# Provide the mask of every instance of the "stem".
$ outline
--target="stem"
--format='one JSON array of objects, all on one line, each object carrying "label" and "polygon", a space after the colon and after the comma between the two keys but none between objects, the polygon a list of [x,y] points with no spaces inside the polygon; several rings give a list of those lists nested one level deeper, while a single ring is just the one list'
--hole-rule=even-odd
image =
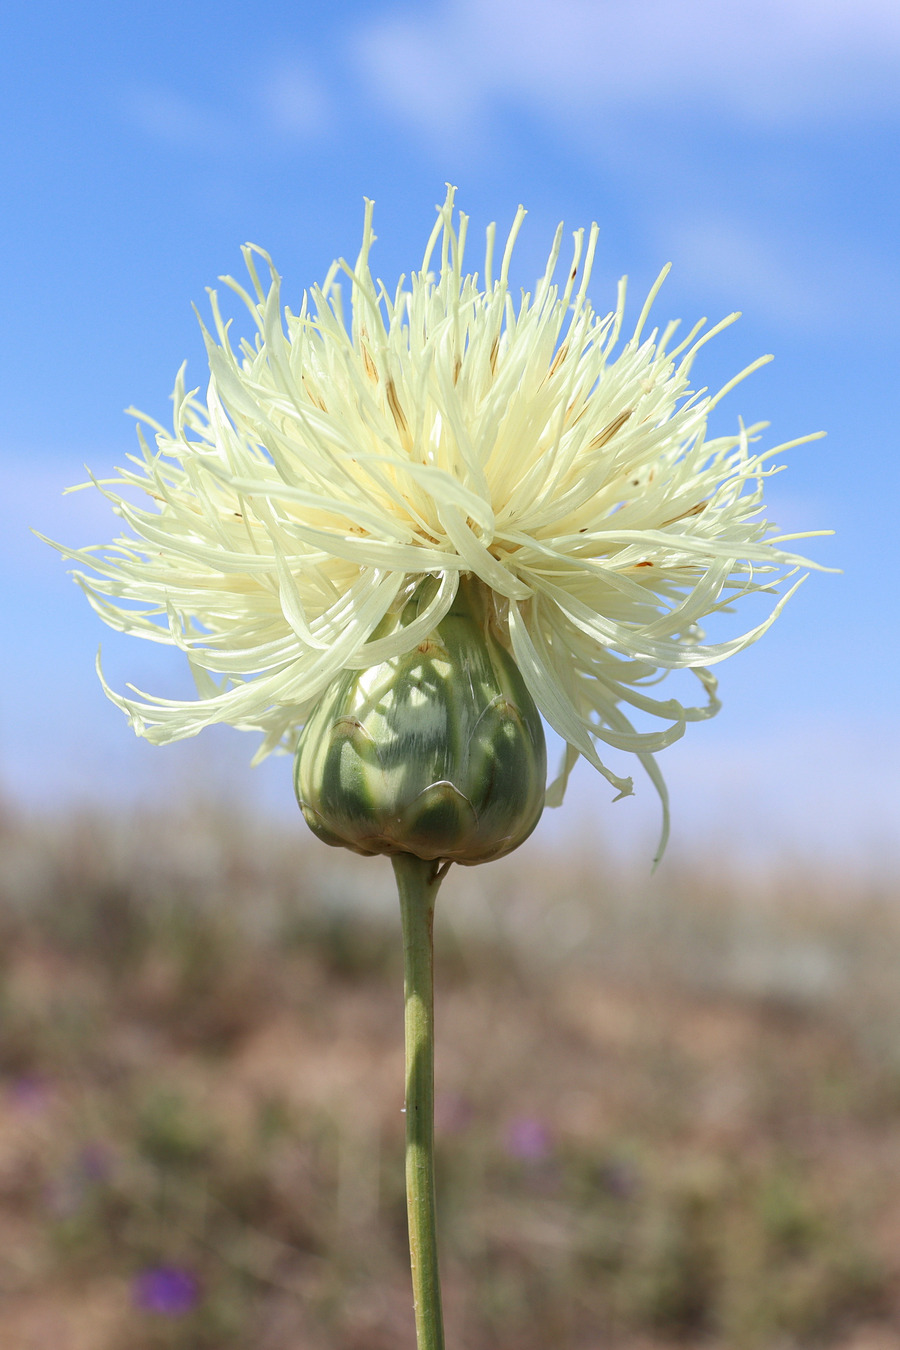
[{"label": "stem", "polygon": [[400,898],[404,949],[405,1046],[406,1072],[406,1187],[411,1269],[418,1350],[445,1350],[436,1239],[433,1144],[434,1124],[433,920],[435,900],[445,869],[404,852],[392,858]]}]

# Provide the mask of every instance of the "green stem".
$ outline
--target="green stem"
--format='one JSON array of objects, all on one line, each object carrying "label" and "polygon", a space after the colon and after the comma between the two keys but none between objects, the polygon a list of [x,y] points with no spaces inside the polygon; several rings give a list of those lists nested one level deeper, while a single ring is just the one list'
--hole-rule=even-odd
[{"label": "green stem", "polygon": [[435,900],[445,869],[404,852],[392,858],[400,898],[404,947],[405,1044],[406,1063],[406,1186],[411,1268],[418,1350],[445,1350],[436,1239],[433,1144],[434,1124],[433,920]]}]

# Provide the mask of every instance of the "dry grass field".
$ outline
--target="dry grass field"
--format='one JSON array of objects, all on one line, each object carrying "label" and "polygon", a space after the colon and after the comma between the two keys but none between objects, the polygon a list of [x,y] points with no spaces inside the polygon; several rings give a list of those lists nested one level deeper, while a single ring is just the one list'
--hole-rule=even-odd
[{"label": "dry grass field", "polygon": [[[448,1339],[453,1350],[656,1350],[678,1346],[734,1350],[900,1347],[900,903],[890,887],[790,868],[752,884],[711,865],[705,873],[668,864],[651,883],[626,882],[609,861],[575,847],[532,842],[504,864],[452,872],[441,891],[438,942],[438,1171]],[[403,1192],[401,975],[390,866],[333,853],[296,831],[190,808],[151,820],[0,818],[0,1317],[5,1350],[413,1350]]]}]

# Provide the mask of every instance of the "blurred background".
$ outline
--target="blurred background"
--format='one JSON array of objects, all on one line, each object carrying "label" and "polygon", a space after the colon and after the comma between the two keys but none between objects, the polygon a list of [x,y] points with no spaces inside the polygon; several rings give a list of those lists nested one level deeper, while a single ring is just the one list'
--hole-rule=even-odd
[{"label": "blurred background", "polygon": [[[0,473],[7,510],[0,538],[6,616],[0,708],[4,955],[0,1183],[8,1263],[0,1277],[14,1347],[390,1347],[409,1344],[399,1169],[399,1009],[390,869],[312,850],[301,837],[285,758],[250,771],[251,739],[225,729],[161,751],[135,739],[93,674],[99,642],[109,681],[173,695],[190,690],[177,654],[107,632],[32,527],[74,546],[109,540],[116,524],[102,498],[62,489],[119,465],[135,445],[128,405],[166,422],[176,369],[203,386],[205,363],[195,314],[249,239],[272,252],[292,308],[337,256],[357,254],[365,195],[376,200],[374,270],[389,283],[416,266],[447,180],[470,218],[471,268],[490,220],[504,234],[520,201],[528,208],[512,275],[527,288],[542,269],[555,226],[601,225],[591,299],[604,312],[627,272],[633,319],[662,264],[673,262],[655,319],[744,316],[704,350],[694,375],[713,390],[763,352],[776,356],[715,410],[714,433],[766,418],[770,445],[823,429],[828,438],[793,450],[767,492],[771,517],[786,531],[835,530],[805,550],[840,575],[813,574],[760,644],[719,667],[724,710],[660,756],[673,799],[673,844],[660,870],[648,876],[660,819],[654,790],[636,774],[636,797],[611,805],[608,786],[586,770],[516,860],[446,882],[443,1129],[450,1317],[459,1347],[642,1345],[701,1339],[731,1346],[900,1344],[896,1309],[900,1155],[896,899],[898,774],[897,609],[890,587],[898,475],[895,433],[900,15],[894,1],[517,0],[304,4],[32,2],[0,16],[0,83],[4,324],[0,328]],[[733,635],[759,619],[749,608],[722,626]]]}]

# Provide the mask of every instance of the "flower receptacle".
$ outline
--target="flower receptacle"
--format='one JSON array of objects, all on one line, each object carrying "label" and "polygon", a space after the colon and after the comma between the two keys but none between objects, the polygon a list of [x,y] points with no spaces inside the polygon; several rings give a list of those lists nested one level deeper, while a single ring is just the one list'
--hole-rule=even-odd
[{"label": "flower receptacle", "polygon": [[[301,734],[295,761],[295,788],[304,818],[320,839],[365,854],[410,853],[425,860],[445,860],[473,864],[501,857],[521,844],[535,828],[543,809],[546,777],[546,749],[540,716],[513,659],[491,629],[488,596],[478,581],[463,576],[453,605],[428,639],[401,656],[369,668],[345,672],[316,704]],[[402,626],[412,621],[427,601],[434,582],[426,578],[397,618]]]}]

